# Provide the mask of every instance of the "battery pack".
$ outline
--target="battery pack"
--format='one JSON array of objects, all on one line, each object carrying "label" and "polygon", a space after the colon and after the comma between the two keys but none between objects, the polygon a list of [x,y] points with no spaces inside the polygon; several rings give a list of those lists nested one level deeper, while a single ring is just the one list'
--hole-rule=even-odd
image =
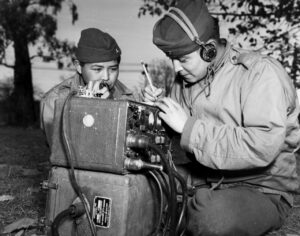
[{"label": "battery pack", "polygon": [[[115,236],[150,235],[158,223],[157,221],[159,212],[158,209],[159,202],[157,198],[158,194],[155,189],[155,184],[150,178],[142,174],[136,174],[118,175],[110,173],[97,172],[82,170],[75,170],[75,177],[81,189],[89,204],[91,217],[96,228],[97,235],[106,236]],[[69,178],[69,169],[61,167],[52,167],[49,174],[48,185],[49,186],[47,198],[46,211],[46,224],[49,225],[47,235],[51,236],[51,231],[50,226],[57,215],[79,200],[74,191]],[[84,215],[76,220],[69,217],[60,224],[58,231],[60,236],[90,235],[90,230],[86,215]]]}]

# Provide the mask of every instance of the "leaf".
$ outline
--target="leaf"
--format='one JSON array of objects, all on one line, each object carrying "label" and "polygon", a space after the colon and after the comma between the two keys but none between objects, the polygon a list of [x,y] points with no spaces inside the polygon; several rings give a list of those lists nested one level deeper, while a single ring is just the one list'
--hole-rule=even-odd
[{"label": "leaf", "polygon": [[240,8],[241,8],[244,3],[245,2],[241,1],[239,3],[238,1],[237,7]]},{"label": "leaf", "polygon": [[13,196],[9,195],[4,195],[0,196],[0,202],[5,201],[13,200],[15,198]]},{"label": "leaf", "polygon": [[230,34],[235,35],[236,33],[236,29],[234,28],[230,28],[228,29]]},{"label": "leaf", "polygon": [[10,233],[16,230],[25,228],[26,229],[30,227],[36,226],[38,224],[38,220],[37,219],[27,218],[22,218],[10,224],[5,227],[2,233]]},{"label": "leaf", "polygon": [[16,236],[22,236],[24,232],[24,230],[23,230],[19,231],[19,232],[14,235]]}]

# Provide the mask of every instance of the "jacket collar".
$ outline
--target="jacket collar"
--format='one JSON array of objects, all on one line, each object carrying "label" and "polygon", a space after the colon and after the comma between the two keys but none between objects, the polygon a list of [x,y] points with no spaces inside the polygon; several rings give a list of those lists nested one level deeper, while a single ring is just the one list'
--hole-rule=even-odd
[{"label": "jacket collar", "polygon": [[85,86],[85,84],[83,78],[77,73],[75,74],[70,78],[62,82],[60,88],[59,86],[59,90],[69,89],[69,90],[73,91],[78,90],[79,86]]},{"label": "jacket collar", "polygon": [[229,42],[225,39],[222,39],[226,45],[222,55],[214,62],[209,66],[208,70],[211,70],[214,75],[220,68],[222,68],[225,63],[226,63],[230,56],[230,51],[232,47]]},{"label": "jacket collar", "polygon": [[111,91],[112,93],[113,98],[117,99],[122,97],[123,96],[128,96],[133,95],[133,92],[126,87],[123,83],[118,80],[117,80],[114,86]]}]

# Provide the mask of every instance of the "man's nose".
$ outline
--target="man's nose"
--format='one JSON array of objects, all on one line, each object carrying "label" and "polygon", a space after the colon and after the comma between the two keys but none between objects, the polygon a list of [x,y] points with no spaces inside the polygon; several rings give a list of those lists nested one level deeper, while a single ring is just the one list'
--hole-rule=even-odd
[{"label": "man's nose", "polygon": [[179,61],[177,60],[173,60],[173,64],[175,72],[175,73],[179,73],[178,72],[183,70],[183,69]]},{"label": "man's nose", "polygon": [[103,70],[102,79],[102,80],[107,81],[109,80],[109,71],[107,70]]}]

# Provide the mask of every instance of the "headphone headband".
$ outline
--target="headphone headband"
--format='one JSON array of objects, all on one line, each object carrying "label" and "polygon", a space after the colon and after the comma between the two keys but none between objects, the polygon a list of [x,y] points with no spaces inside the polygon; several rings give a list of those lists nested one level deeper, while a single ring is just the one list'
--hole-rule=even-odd
[{"label": "headphone headband", "polygon": [[[164,15],[171,17],[185,32],[191,40],[201,46],[205,44],[205,43],[200,40],[199,37],[199,36],[193,24],[192,23],[183,11],[179,9],[174,7],[170,7],[168,12]],[[177,17],[180,16],[181,18]],[[176,12],[177,14],[177,15],[175,14]]]}]

